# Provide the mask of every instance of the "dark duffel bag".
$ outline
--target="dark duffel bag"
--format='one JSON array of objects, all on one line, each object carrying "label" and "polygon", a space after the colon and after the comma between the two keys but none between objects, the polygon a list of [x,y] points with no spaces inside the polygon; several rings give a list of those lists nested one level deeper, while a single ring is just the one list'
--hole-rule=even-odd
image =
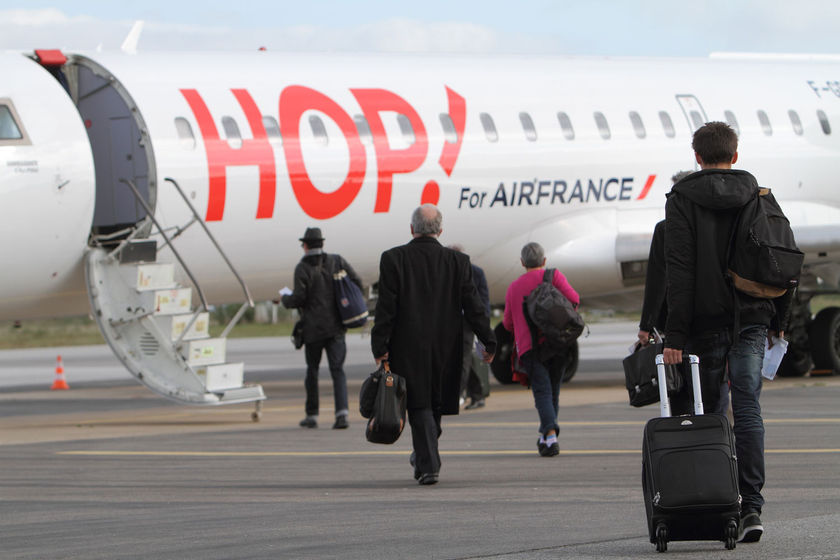
[{"label": "dark duffel bag", "polygon": [[[623,364],[630,405],[637,407],[645,406],[660,401],[657,377],[657,368],[655,362],[655,355],[663,353],[664,342],[641,347],[643,346],[637,344],[635,352],[624,359]],[[682,367],[667,365],[666,374],[669,394],[674,395],[680,392],[683,386],[683,376]]]},{"label": "dark duffel bag", "polygon": [[369,419],[366,429],[366,438],[370,443],[391,444],[397,441],[401,434],[406,422],[406,382],[404,378],[390,371],[390,367],[387,361],[383,361],[378,370],[372,373],[363,383],[360,394],[360,412],[362,416]]}]

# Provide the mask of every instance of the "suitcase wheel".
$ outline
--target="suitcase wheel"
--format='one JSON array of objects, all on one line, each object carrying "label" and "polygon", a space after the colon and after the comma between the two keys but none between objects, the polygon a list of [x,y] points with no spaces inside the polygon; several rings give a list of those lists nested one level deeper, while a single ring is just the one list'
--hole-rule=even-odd
[{"label": "suitcase wheel", "polygon": [[728,550],[732,550],[736,548],[736,544],[738,535],[738,523],[734,520],[730,520],[726,527],[726,531],[725,548]]},{"label": "suitcase wheel", "polygon": [[659,523],[656,528],[655,537],[656,535],[656,551],[661,553],[667,551],[668,533],[667,527],[663,523]]}]

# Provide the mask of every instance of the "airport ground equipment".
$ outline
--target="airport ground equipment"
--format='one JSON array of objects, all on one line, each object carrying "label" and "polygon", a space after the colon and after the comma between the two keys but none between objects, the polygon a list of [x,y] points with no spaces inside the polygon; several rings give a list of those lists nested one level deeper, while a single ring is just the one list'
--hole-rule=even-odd
[{"label": "airport ground equipment", "polygon": [[[181,403],[196,405],[216,405],[255,402],[252,420],[258,421],[261,415],[260,404],[266,398],[261,386],[243,383],[244,364],[226,362],[226,337],[247,309],[254,305],[247,287],[175,181],[167,179],[181,194],[192,211],[193,218],[185,226],[173,228],[175,232],[171,237],[159,224],[150,208],[146,207],[146,218],[126,230],[94,236],[85,261],[87,285],[94,317],[105,339],[117,357],[137,380],[160,395]],[[210,308],[200,285],[173,244],[174,239],[195,223],[199,223],[239,281],[246,300],[219,336],[210,337]],[[193,288],[185,287],[176,281],[176,272],[189,278]],[[122,181],[132,189],[141,204],[147,205],[131,180]],[[165,247],[172,262],[157,262],[157,256]],[[195,310],[192,305],[194,293],[200,303]],[[164,242],[159,248],[158,237]]]}]

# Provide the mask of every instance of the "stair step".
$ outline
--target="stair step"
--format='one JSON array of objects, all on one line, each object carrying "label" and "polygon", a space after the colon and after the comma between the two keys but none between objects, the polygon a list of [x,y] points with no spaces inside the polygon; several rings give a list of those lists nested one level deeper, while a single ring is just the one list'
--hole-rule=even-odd
[{"label": "stair step", "polygon": [[189,341],[184,357],[189,365],[194,367],[208,365],[221,364],[225,362],[226,350],[226,338],[209,338]]},{"label": "stair step", "polygon": [[213,392],[242,387],[244,376],[244,363],[226,363],[213,365],[201,366],[194,370],[203,381],[207,391]]},{"label": "stair step", "polygon": [[180,289],[158,290],[151,292],[142,292],[141,297],[145,309],[153,309],[156,315],[170,315],[188,313],[191,311],[192,294],[192,288],[178,288]]},{"label": "stair step", "polygon": [[[177,340],[181,335],[193,316],[191,313],[176,315],[157,315],[154,319],[164,333],[168,333],[172,341]],[[182,339],[183,340],[207,339],[209,336],[209,312],[198,313],[198,316]]]},{"label": "stair step", "polygon": [[262,386],[258,385],[251,385],[247,386],[225,390],[219,400],[220,404],[229,404],[259,401],[266,399]]},{"label": "stair step", "polygon": [[[133,284],[138,291],[150,291],[168,289],[172,289],[176,287],[174,279],[174,265],[169,263],[164,264],[141,264],[136,267],[136,280]],[[129,271],[132,267],[127,267]]]},{"label": "stair step", "polygon": [[121,251],[119,256],[121,264],[137,263],[141,262],[150,263],[154,263],[156,260],[157,244],[156,240],[133,240],[127,244]]}]

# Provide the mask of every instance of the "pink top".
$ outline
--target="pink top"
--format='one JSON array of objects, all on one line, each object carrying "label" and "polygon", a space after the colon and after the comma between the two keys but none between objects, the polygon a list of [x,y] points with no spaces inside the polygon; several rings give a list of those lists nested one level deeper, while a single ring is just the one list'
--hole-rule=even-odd
[{"label": "pink top", "polygon": [[[506,293],[503,325],[509,331],[513,332],[518,355],[521,356],[532,348],[532,340],[530,331],[523,312],[523,303],[525,298],[543,280],[544,270],[542,268],[525,272],[509,286]],[[559,270],[554,270],[553,285],[577,308],[580,301],[579,296]]]}]

